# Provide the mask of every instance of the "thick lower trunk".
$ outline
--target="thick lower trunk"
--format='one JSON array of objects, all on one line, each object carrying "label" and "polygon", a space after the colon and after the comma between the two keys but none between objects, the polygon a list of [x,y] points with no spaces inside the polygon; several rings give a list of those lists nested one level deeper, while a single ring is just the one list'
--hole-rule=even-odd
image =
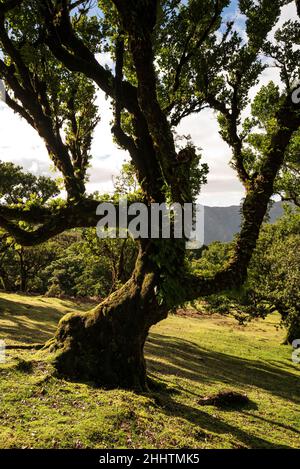
[{"label": "thick lower trunk", "polygon": [[286,338],[284,343],[287,344],[292,344],[294,340],[299,339],[300,339],[300,313],[299,311],[299,315],[294,317],[288,322],[287,333]]},{"label": "thick lower trunk", "polygon": [[106,315],[103,311],[100,315],[93,312],[68,316],[64,318],[59,327],[54,346],[57,351],[55,365],[58,372],[66,377],[94,382],[98,385],[106,387],[116,387],[140,389],[146,389],[146,370],[143,352],[144,345],[148,330],[138,330],[134,325],[124,324],[118,316],[121,316],[117,308]]},{"label": "thick lower trunk", "polygon": [[119,387],[145,391],[147,387],[146,369],[144,355],[144,345],[150,327],[167,315],[166,311],[161,309],[157,303],[155,293],[155,287],[157,283],[156,275],[149,266],[149,256],[144,252],[139,256],[134,274],[130,280],[120,289],[108,297],[105,301],[92,311],[85,313],[69,314],[62,319],[50,348],[55,354],[55,367],[60,374],[70,378],[91,381],[100,386],[112,388]]}]

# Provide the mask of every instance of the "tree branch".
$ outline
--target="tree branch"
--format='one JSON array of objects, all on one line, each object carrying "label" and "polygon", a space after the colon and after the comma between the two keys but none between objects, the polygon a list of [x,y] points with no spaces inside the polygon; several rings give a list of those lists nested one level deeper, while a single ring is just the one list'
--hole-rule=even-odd
[{"label": "tree branch", "polygon": [[0,216],[8,221],[23,221],[31,223],[35,223],[40,224],[44,222],[52,215],[52,211],[48,208],[44,207],[33,207],[29,208],[20,206],[16,206],[0,205]]},{"label": "tree branch", "polygon": [[156,12],[157,2],[154,0],[148,0],[142,4],[134,2],[133,0],[125,3],[119,0],[112,0],[119,13],[124,27],[130,38],[130,50],[133,60],[138,80],[138,100],[139,106],[146,120],[149,131],[155,146],[156,153],[162,169],[164,180],[172,188],[174,200],[180,201],[181,197],[181,191],[176,183],[173,164],[176,159],[176,153],[173,136],[166,115],[162,110],[158,101],[156,85],[156,73],[154,65],[154,55],[152,41],[152,35],[156,22]]},{"label": "tree branch", "polygon": [[[55,15],[55,10],[50,0],[41,3],[40,10],[44,17],[47,30],[46,43],[56,58],[61,61],[72,71],[81,72],[96,83],[102,91],[115,100],[115,81],[112,73],[99,64],[94,55],[84,43],[76,34],[72,26],[68,8],[66,1],[64,1],[58,19]],[[137,96],[137,89],[128,82],[123,80],[122,85],[123,89],[122,94],[122,106],[126,108],[129,112],[134,113],[139,111]]]},{"label": "tree branch", "polygon": [[187,295],[190,300],[198,298],[200,296],[216,293],[225,289],[232,288],[238,288],[243,284],[247,276],[247,270],[260,233],[260,229],[267,211],[269,202],[274,192],[274,181],[283,163],[285,153],[294,133],[300,128],[300,105],[292,102],[290,93],[285,99],[276,115],[278,123],[279,130],[273,135],[269,149],[259,174],[252,180],[242,207],[243,219],[242,227],[236,243],[234,254],[228,264],[224,269],[219,272],[212,278],[201,278],[191,277],[189,280],[190,287]]},{"label": "tree branch", "polygon": [[34,122],[34,121],[30,115],[30,114],[27,113],[25,109],[21,106],[14,100],[8,95],[8,93],[7,92],[5,101],[8,106],[16,113],[18,114],[26,120],[33,128],[35,127]]},{"label": "tree branch", "polygon": [[[0,15],[0,40],[3,44],[4,50],[12,60],[13,64],[9,67],[0,58],[0,71],[5,80],[14,93],[16,99],[22,103],[24,110],[14,101],[8,97],[8,105],[26,119],[28,123],[34,127],[45,142],[49,153],[53,160],[56,166],[63,174],[67,192],[70,198],[80,198],[80,189],[78,184],[67,148],[63,142],[59,132],[54,127],[46,93],[41,91],[43,87],[41,82],[35,77],[34,77],[25,64],[20,53],[9,37],[4,24],[5,19],[3,15]],[[33,85],[35,81],[39,91],[36,91]],[[16,77],[16,67],[17,67],[20,77]]]},{"label": "tree branch", "polygon": [[[66,66],[69,70],[83,73],[87,77],[93,80],[107,95],[116,101],[116,83],[115,78],[111,72],[100,65],[93,54],[75,32],[71,22],[66,0],[60,3],[56,2],[56,11],[52,1],[48,0],[40,4],[40,9],[45,21],[47,32],[45,41],[54,56]],[[137,164],[137,168],[140,174],[139,180],[145,192],[146,198],[159,201],[163,198],[161,190],[161,182],[163,178],[156,154],[156,148],[149,130],[147,120],[140,106],[137,88],[122,78],[122,83],[118,101],[118,106],[127,110],[133,116],[134,139],[127,136],[118,126],[114,126],[112,130],[120,145],[129,151],[133,160]]]},{"label": "tree branch", "polygon": [[190,52],[187,52],[189,42],[193,38],[195,31],[191,34],[186,44],[181,57],[178,63],[175,73],[175,77],[173,87],[173,94],[177,91],[180,86],[180,77],[183,67],[188,64],[188,63],[194,55],[197,50],[202,46],[208,37],[210,33],[216,24],[217,21],[223,8],[219,5],[219,0],[216,0],[215,5],[215,10],[213,15],[209,23],[203,32],[200,36],[195,45]]},{"label": "tree branch", "polygon": [[[68,205],[58,210],[37,207],[27,210],[23,208],[2,206],[0,204],[0,227],[2,228],[15,238],[16,242],[24,246],[32,246],[40,244],[65,231],[70,229],[77,228],[96,227],[97,223],[101,220],[101,216],[96,214],[97,208],[101,202],[90,199],[82,199],[79,203],[72,205]],[[27,231],[23,229],[18,225],[17,221],[27,221],[34,229]],[[119,205],[115,205],[116,215],[116,227],[119,227]],[[135,216],[128,216],[129,222]]]}]

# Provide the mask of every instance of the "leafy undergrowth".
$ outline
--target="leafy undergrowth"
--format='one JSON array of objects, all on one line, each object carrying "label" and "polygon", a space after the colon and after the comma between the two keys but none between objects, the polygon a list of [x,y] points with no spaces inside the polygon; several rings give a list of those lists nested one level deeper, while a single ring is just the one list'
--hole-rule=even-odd
[{"label": "leafy undergrowth", "polygon": [[[146,348],[149,372],[156,385],[156,390],[146,395],[139,395],[121,390],[107,391],[94,388],[92,384],[76,383],[59,379],[52,374],[51,363],[42,359],[42,351],[7,349],[7,363],[0,365],[0,448],[245,448],[300,448],[300,422],[299,415],[300,393],[300,366],[292,363],[290,347],[280,345],[285,333],[277,327],[278,318],[272,315],[264,321],[255,321],[246,327],[238,326],[234,320],[217,316],[185,317],[171,316],[152,329]],[[41,343],[50,338],[60,317],[67,312],[88,309],[89,305],[79,305],[69,301],[37,297],[0,294],[0,339],[5,339],[8,345]],[[250,402],[239,407],[204,405],[205,399],[225,390],[246,394]]]}]

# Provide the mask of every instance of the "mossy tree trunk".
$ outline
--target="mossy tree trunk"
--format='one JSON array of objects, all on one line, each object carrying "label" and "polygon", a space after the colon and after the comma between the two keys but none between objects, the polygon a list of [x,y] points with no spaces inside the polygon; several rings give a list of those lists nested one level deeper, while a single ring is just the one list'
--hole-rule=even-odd
[{"label": "mossy tree trunk", "polygon": [[82,379],[93,382],[98,385],[110,388],[120,387],[134,389],[141,391],[147,390],[146,366],[144,356],[144,345],[150,327],[167,316],[167,310],[158,305],[155,293],[159,276],[152,265],[150,252],[151,242],[147,246],[141,246],[135,269],[131,279],[121,288],[112,294],[92,311],[85,313],[68,314],[61,320],[55,337],[50,346],[50,350],[55,353],[55,367],[59,373],[73,379]]}]

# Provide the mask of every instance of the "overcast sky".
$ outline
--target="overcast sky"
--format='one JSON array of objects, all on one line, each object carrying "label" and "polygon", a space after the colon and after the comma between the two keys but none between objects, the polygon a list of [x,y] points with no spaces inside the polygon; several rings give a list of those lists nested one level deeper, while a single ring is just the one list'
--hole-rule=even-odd
[{"label": "overcast sky", "polygon": [[[214,115],[210,110],[205,110],[199,115],[191,116],[183,120],[178,130],[180,134],[190,134],[196,146],[202,147],[203,161],[209,164],[210,172],[207,185],[201,190],[200,203],[212,206],[220,206],[239,205],[243,196],[243,189],[234,172],[228,164],[230,157],[230,151],[227,145],[223,142],[218,133],[218,126]],[[4,103],[0,102],[0,160],[13,162],[36,174],[49,175],[51,164],[43,142],[36,133],[27,123],[12,112]],[[101,91],[99,92],[97,99],[101,115],[101,121],[95,132],[92,150],[92,167],[90,171],[90,180],[87,190],[104,192],[111,191],[113,186],[113,178],[118,174],[123,163],[128,156],[125,152],[119,149],[113,144],[110,131],[111,112],[109,102]],[[271,67],[263,75],[260,85],[251,91],[251,96],[254,96],[258,88],[272,79],[278,83],[278,71]],[[280,23],[296,17],[296,9],[293,2],[283,8]],[[232,8],[226,12],[229,16],[236,15],[238,27],[243,28],[243,18],[237,13],[233,13]]]}]

